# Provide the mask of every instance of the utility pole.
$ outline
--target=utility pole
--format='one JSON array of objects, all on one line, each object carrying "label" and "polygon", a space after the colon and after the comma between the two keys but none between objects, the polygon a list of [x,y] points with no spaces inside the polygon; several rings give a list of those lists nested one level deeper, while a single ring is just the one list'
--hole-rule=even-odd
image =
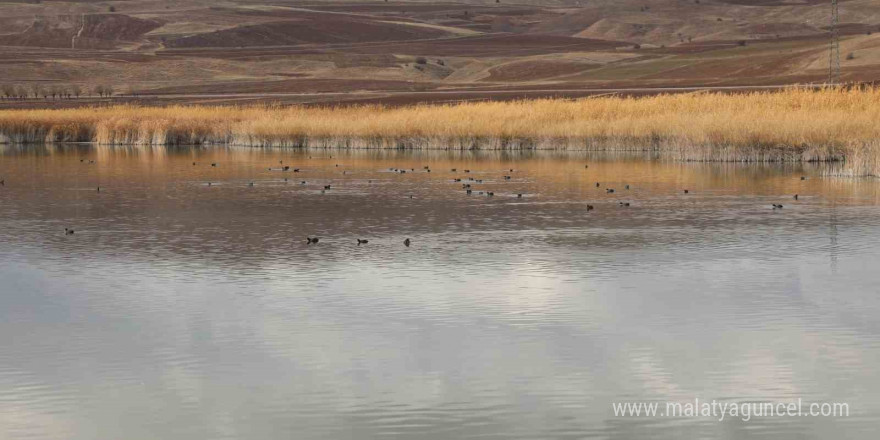
[{"label": "utility pole", "polygon": [[831,36],[829,60],[829,73],[828,84],[835,85],[839,83],[841,70],[840,63],[839,25],[839,13],[838,0],[832,0],[831,23]]}]

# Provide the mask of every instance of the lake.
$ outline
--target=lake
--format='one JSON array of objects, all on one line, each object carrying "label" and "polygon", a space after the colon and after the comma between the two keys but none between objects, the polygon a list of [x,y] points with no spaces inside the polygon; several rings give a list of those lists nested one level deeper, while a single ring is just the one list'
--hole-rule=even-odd
[{"label": "lake", "polygon": [[[676,163],[644,153],[249,149],[245,148],[105,148],[86,145],[4,146],[0,151],[0,311],[0,439],[354,439],[385,438],[609,439],[660,438],[874,439],[880,421],[880,180],[823,177],[823,165]],[[725,402],[847,402],[849,417],[727,417],[622,417],[612,411],[617,402],[687,402],[695,399]]]}]

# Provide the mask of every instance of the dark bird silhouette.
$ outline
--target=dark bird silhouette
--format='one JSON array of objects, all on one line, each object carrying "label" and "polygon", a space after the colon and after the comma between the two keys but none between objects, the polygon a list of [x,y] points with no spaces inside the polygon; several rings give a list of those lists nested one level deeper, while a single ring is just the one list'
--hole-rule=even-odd
[{"label": "dark bird silhouette", "polygon": [[424,166],[423,169],[425,170],[429,170],[429,166]]},{"label": "dark bird silhouette", "polygon": [[254,186],[254,182],[249,182],[249,186],[252,187]]},{"label": "dark bird silhouette", "polygon": [[319,238],[318,237],[310,238],[312,237],[307,237],[307,245],[316,244],[319,242]]},{"label": "dark bird silhouette", "polygon": [[452,168],[451,171],[452,172],[457,172],[457,169],[456,168]]},{"label": "dark bird silhouette", "polygon": [[192,165],[195,166],[196,164],[196,162],[192,162]]},{"label": "dark bird silhouette", "polygon": [[511,178],[511,176],[507,175],[505,175],[504,178],[506,180],[510,180]]},{"label": "dark bird silhouette", "polygon": [[597,188],[600,187],[600,183],[598,182],[596,182],[596,186]]},{"label": "dark bird silhouette", "polygon": [[509,169],[509,172],[514,172],[514,169]]},{"label": "dark bird silhouette", "polygon": [[405,174],[406,172],[406,170],[401,170],[399,171],[401,174]]},{"label": "dark bird silhouette", "polygon": [[468,169],[465,169],[464,171],[465,173],[469,173],[472,171]]},{"label": "dark bird silhouette", "polygon": [[288,171],[290,170],[290,166],[283,166],[282,169],[284,171]]},{"label": "dark bird silhouette", "polygon": [[472,190],[471,189],[467,189],[466,192],[467,195],[471,195],[472,194]]},{"label": "dark bird silhouette", "polygon": [[594,209],[594,206],[592,205],[587,205],[587,211],[590,211]]},{"label": "dark bird silhouette", "polygon": [[494,196],[494,192],[487,192],[487,196]]},{"label": "dark bird silhouette", "polygon": [[517,194],[517,198],[522,198],[523,196],[523,194],[519,193],[521,194]]},{"label": "dark bird silhouette", "polygon": [[209,181],[207,185],[209,186],[212,186],[212,183],[210,182]]},{"label": "dark bird silhouette", "polygon": [[806,177],[805,176],[801,176],[800,179],[800,180],[804,181],[802,180],[806,180]]},{"label": "dark bird silhouette", "polygon": [[411,241],[408,237],[407,239],[405,239],[403,243],[406,247],[410,247],[411,243]]},{"label": "dark bird silhouette", "polygon": [[327,190],[331,189],[331,185],[326,185],[325,184],[324,189]]},{"label": "dark bird silhouette", "polygon": [[630,185],[625,185],[625,189],[628,190],[630,189]]},{"label": "dark bird silhouette", "polygon": [[624,206],[626,207],[630,206],[630,203],[628,202],[619,202],[620,206]]},{"label": "dark bird silhouette", "polygon": [[300,184],[302,185],[304,185],[308,182],[304,181],[301,181]]},{"label": "dark bird silhouette", "polygon": [[463,184],[463,186],[462,186],[464,189],[471,188],[471,184]]},{"label": "dark bird silhouette", "polygon": [[65,228],[65,235],[72,235],[74,234],[74,230],[73,229]]},{"label": "dark bird silhouette", "polygon": [[773,204],[773,209],[783,209],[784,206],[781,204]]},{"label": "dark bird silhouette", "polygon": [[295,168],[293,171],[296,173],[300,172],[300,169],[299,168]]},{"label": "dark bird silhouette", "polygon": [[606,188],[606,192],[609,193],[614,193],[615,191],[614,189],[610,188]]},{"label": "dark bird silhouette", "polygon": [[476,179],[476,181],[475,179],[476,183],[483,183],[483,180],[481,179]]},{"label": "dark bird silhouette", "polygon": [[97,187],[97,192],[100,192],[101,188],[99,187]]},{"label": "dark bird silhouette", "polygon": [[589,168],[589,165],[585,165],[585,169]]},{"label": "dark bird silhouette", "polygon": [[367,244],[369,241],[365,239],[357,239],[357,242],[358,246],[362,245],[363,244]]},{"label": "dark bird silhouette", "polygon": [[461,182],[461,179],[460,178],[456,178],[455,177],[454,182]]},{"label": "dark bird silhouette", "polygon": [[799,197],[798,194],[795,194],[793,198],[795,199],[793,200],[798,200]]},{"label": "dark bird silhouette", "polygon": [[217,167],[217,163],[212,163],[211,166],[213,167]]},{"label": "dark bird silhouette", "polygon": [[684,194],[688,194],[689,192],[689,190],[685,189],[684,192]]}]

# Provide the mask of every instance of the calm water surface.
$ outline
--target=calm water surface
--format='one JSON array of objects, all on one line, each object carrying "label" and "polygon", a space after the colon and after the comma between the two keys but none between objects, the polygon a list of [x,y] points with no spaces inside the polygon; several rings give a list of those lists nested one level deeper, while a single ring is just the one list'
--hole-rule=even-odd
[{"label": "calm water surface", "polygon": [[[880,422],[880,186],[875,180],[822,178],[821,168],[677,163],[636,157],[566,153],[354,152],[239,149],[118,150],[81,146],[43,148],[2,146],[0,152],[0,320],[0,439],[244,439],[495,438],[499,439],[660,438],[874,439]],[[695,398],[731,402],[847,402],[850,417],[724,419],[615,417],[611,403],[629,401],[691,401]],[[305,245],[305,236],[321,237],[318,245]],[[472,183],[475,194],[466,195],[461,184]],[[415,169],[403,175],[388,168]]]}]

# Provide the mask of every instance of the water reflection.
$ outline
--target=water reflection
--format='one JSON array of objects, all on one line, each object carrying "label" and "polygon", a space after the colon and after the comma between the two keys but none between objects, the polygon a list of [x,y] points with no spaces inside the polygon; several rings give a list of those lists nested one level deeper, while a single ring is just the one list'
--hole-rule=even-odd
[{"label": "water reflection", "polygon": [[[127,149],[58,144],[47,148],[1,146],[0,174],[8,184],[0,190],[0,335],[0,438],[477,438],[825,438],[834,435],[869,439],[880,418],[880,389],[872,369],[880,359],[876,263],[880,186],[874,180],[824,179],[820,167],[677,163],[641,153],[372,151],[237,149]],[[706,419],[617,418],[610,403],[623,400],[689,400],[695,397],[733,401],[848,401],[852,417],[713,422]],[[305,236],[321,236],[319,245],[306,245]],[[358,248],[356,238],[371,240]]]}]

